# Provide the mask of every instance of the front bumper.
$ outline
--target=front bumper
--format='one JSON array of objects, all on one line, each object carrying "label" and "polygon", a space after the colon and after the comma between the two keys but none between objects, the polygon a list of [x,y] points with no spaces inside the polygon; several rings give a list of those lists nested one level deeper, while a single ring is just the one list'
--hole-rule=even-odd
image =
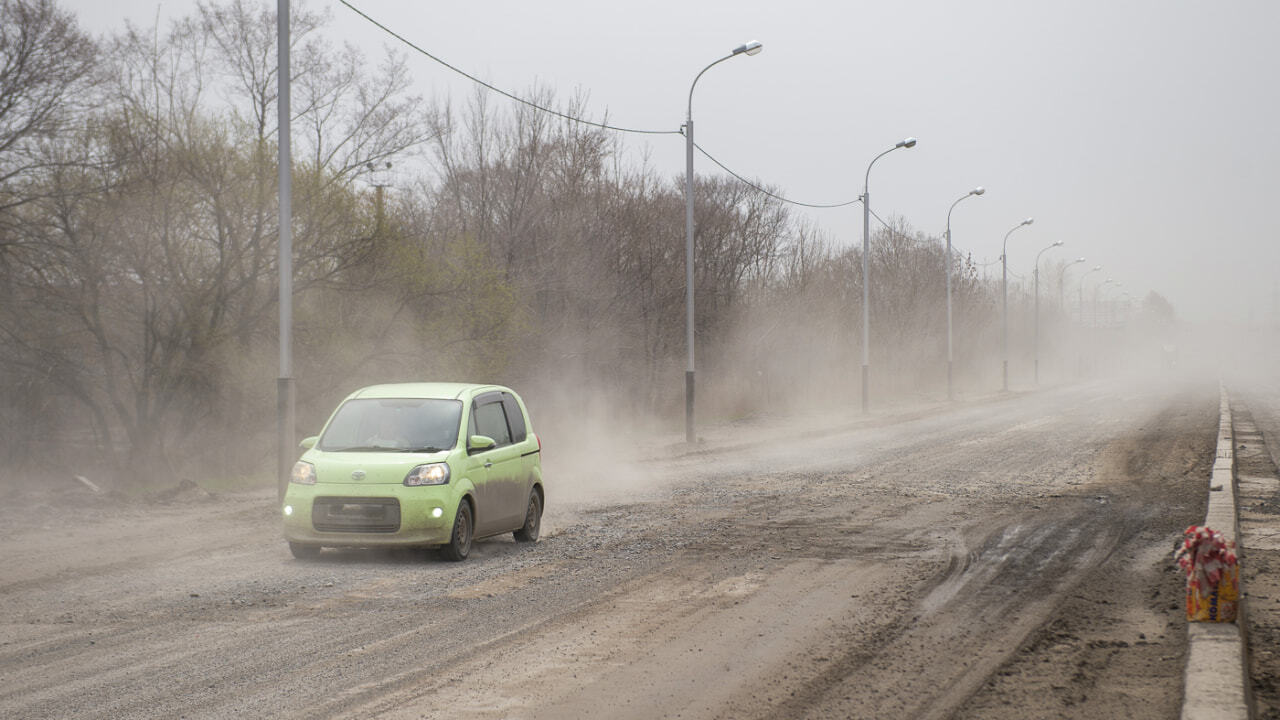
[{"label": "front bumper", "polygon": [[[449,542],[457,508],[451,486],[406,487],[402,485],[357,485],[333,484],[301,485],[291,483],[286,492],[282,509],[283,529],[286,540],[301,544],[332,547],[393,547],[442,545]],[[351,516],[343,518],[344,499]],[[440,517],[432,516],[438,508]]]}]

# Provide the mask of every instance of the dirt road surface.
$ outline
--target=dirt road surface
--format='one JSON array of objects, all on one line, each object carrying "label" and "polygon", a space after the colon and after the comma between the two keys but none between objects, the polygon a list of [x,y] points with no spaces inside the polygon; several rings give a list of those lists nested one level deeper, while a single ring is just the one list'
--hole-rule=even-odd
[{"label": "dirt road surface", "polygon": [[317,561],[295,561],[281,539],[273,493],[178,493],[164,501],[105,499],[74,487],[12,491],[0,508],[0,716],[8,718],[348,717],[403,718],[1175,718],[1180,708],[1184,645],[1180,579],[1169,556],[1181,529],[1201,519],[1217,427],[1217,386],[1136,382],[1078,386],[811,424],[807,431],[773,422],[721,427],[702,451],[677,457],[650,446],[650,460],[625,463],[547,442],[548,507],[542,540],[532,547],[501,539],[478,543],[470,560],[454,565],[420,553],[324,552]]}]

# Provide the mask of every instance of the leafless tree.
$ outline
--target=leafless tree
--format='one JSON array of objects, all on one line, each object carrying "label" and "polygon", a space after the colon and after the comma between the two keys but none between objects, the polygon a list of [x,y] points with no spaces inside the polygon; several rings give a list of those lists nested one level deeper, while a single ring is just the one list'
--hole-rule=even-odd
[{"label": "leafless tree", "polygon": [[48,163],[50,158],[41,148],[79,119],[86,98],[81,95],[91,83],[97,50],[93,41],[79,30],[73,16],[62,10],[51,0],[0,0],[0,211],[31,200],[33,194],[23,188],[25,176]]}]

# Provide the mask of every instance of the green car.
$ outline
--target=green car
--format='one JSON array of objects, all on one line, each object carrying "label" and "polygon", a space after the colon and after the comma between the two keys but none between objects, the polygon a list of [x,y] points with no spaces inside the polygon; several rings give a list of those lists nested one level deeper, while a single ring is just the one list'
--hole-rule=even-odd
[{"label": "green car", "polygon": [[317,557],[322,547],[439,547],[446,558],[457,561],[467,558],[474,539],[512,532],[516,541],[533,542],[538,538],[544,499],[539,444],[523,402],[515,392],[502,386],[448,383],[409,383],[370,386],[350,394],[330,417],[321,434],[301,441],[306,450],[294,467],[283,505],[284,534],[296,559]]}]

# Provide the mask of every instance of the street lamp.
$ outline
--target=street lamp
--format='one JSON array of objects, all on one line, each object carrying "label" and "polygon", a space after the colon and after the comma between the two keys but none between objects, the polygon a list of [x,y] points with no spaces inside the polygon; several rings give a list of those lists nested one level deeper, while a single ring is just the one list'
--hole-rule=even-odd
[{"label": "street lamp", "polygon": [[277,44],[278,174],[278,247],[279,375],[277,381],[277,497],[282,504],[297,453],[295,411],[296,390],[293,375],[292,336],[293,306],[293,264],[291,180],[290,8],[288,0],[277,0]]},{"label": "street lamp", "polygon": [[1008,231],[1004,237],[1002,248],[1002,284],[1003,306],[1002,314],[1003,320],[1003,332],[1002,389],[1008,392],[1008,325],[1007,302],[1007,240],[1012,233],[1022,227],[1032,224],[1034,219],[1029,217]]},{"label": "street lamp", "polygon": [[1081,257],[1069,263],[1064,264],[1060,270],[1059,287],[1059,306],[1064,308],[1064,293],[1065,273],[1072,265],[1082,263],[1086,261],[1086,258]]},{"label": "street lamp", "polygon": [[946,229],[946,253],[944,262],[946,271],[946,299],[947,321],[947,382],[948,400],[953,400],[953,332],[952,309],[952,270],[951,211],[962,201],[972,196],[981,196],[986,192],[984,187],[978,186],[953,202],[948,211]]},{"label": "street lamp", "polygon": [[1082,293],[1083,285],[1086,277],[1094,272],[1098,272],[1103,268],[1100,264],[1095,266],[1081,276],[1078,287],[1078,306],[1079,322],[1081,327],[1084,327],[1083,310],[1083,297]]},{"label": "street lamp", "polygon": [[752,40],[736,48],[729,54],[711,63],[698,73],[690,87],[685,128],[686,144],[686,334],[687,358],[686,381],[686,441],[693,444],[696,440],[694,421],[695,370],[694,317],[694,200],[693,192],[694,172],[694,127],[692,117],[692,101],[694,89],[701,76],[712,67],[724,61],[739,55],[757,55],[763,47],[760,42]]},{"label": "street lamp", "polygon": [[870,216],[869,197],[869,177],[872,167],[879,158],[899,148],[912,148],[918,143],[915,137],[908,137],[878,155],[869,163],[864,179],[864,191],[861,197],[864,210],[863,215],[862,278],[863,302],[862,353],[861,382],[861,404],[863,413],[868,413],[869,375],[869,221]]},{"label": "street lamp", "polygon": [[1035,310],[1034,321],[1034,325],[1035,329],[1033,355],[1034,359],[1034,370],[1033,375],[1035,384],[1039,384],[1038,375],[1039,356],[1038,355],[1040,334],[1039,315],[1039,302],[1038,287],[1039,265],[1040,258],[1044,252],[1063,245],[1064,241],[1056,241],[1049,246],[1041,250],[1036,257],[1034,272],[1034,306]]}]

